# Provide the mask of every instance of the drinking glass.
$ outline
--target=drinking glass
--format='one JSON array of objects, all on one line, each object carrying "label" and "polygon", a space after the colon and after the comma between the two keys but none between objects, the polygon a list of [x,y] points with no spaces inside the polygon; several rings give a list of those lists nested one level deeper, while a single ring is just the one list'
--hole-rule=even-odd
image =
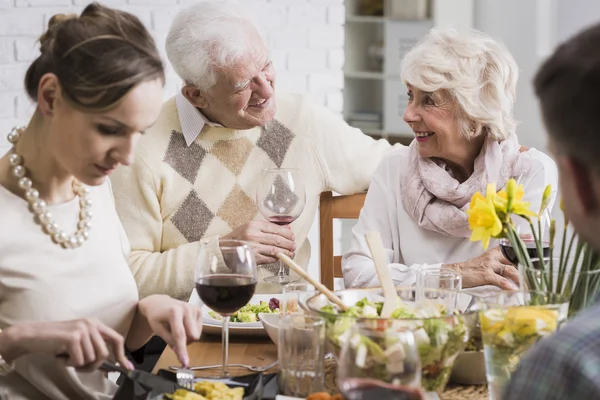
[{"label": "drinking glass", "polygon": [[281,317],[278,334],[278,357],[280,369],[278,376],[278,384],[282,395],[305,398],[312,393],[322,391],[324,382],[324,359],[325,337],[325,324],[322,318],[315,316],[290,315]]},{"label": "drinking glass", "polygon": [[[299,170],[292,168],[273,168],[263,170],[261,182],[257,191],[257,205],[260,213],[269,221],[281,226],[287,226],[297,219],[301,214],[304,208],[305,204],[306,195],[304,186],[299,174]],[[277,275],[266,277],[265,281],[271,283],[278,283],[283,285],[300,279],[290,277],[281,261],[277,261],[279,268]]]},{"label": "drinking glass", "polygon": [[348,339],[343,343],[338,362],[338,387],[345,399],[350,400],[376,399],[380,400],[393,399],[423,399],[423,395],[420,389],[421,383],[421,364],[417,344],[411,331],[399,331],[393,328],[393,323],[387,327],[377,326],[377,321],[360,321],[352,326]]},{"label": "drinking glass", "polygon": [[203,303],[222,316],[222,377],[229,377],[228,366],[229,323],[231,315],[248,303],[254,294],[257,282],[257,270],[256,263],[250,243],[237,240],[215,239],[210,239],[202,241],[195,269],[195,285],[198,294]]},{"label": "drinking glass", "polygon": [[[541,236],[542,248],[543,255],[540,257],[548,257],[550,252],[549,244],[550,240],[549,235],[551,217],[549,211],[546,210],[540,218],[538,225],[538,220],[534,219],[533,221],[534,227],[536,231],[536,235]],[[531,228],[527,222],[526,226],[523,221],[519,220],[517,225],[516,230],[524,244],[531,260],[540,258]],[[517,255],[507,237],[500,240],[500,250],[506,259],[516,266],[518,265]],[[535,263],[534,267],[538,267]]]},{"label": "drinking glass", "polygon": [[507,383],[519,364],[521,357],[539,340],[553,333],[557,328],[561,309],[564,303],[564,297],[545,293],[530,291],[500,291],[478,297],[480,323],[483,343],[486,372],[490,400],[502,399],[502,394]]},{"label": "drinking glass", "polygon": [[462,276],[457,272],[451,269],[435,267],[423,267],[417,271],[416,278],[416,303],[422,306],[430,300],[435,299],[438,304],[441,300],[447,310],[454,310],[456,306],[458,295],[462,288]]},{"label": "drinking glass", "polygon": [[310,284],[301,282],[291,283],[284,286],[282,290],[281,312],[285,315],[290,314],[304,314],[301,305],[306,299],[314,294],[315,290],[314,286]]}]

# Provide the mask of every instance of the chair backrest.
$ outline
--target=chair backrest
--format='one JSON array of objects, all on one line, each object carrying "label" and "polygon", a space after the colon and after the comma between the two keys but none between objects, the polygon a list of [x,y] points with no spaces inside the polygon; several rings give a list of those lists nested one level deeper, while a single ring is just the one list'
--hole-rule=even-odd
[{"label": "chair backrest", "polygon": [[341,256],[334,256],[333,229],[333,219],[357,219],[364,204],[366,193],[362,193],[351,195],[337,196],[333,196],[332,192],[323,192],[320,197],[320,259],[321,283],[331,290],[333,290],[335,277],[342,277]]}]

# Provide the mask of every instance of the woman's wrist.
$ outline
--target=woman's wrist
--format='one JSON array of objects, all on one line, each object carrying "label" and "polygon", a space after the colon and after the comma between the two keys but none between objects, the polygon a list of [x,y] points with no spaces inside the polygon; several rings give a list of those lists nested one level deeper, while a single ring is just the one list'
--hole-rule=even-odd
[{"label": "woman's wrist", "polygon": [[19,327],[13,326],[0,331],[0,356],[7,364],[11,364],[16,359],[27,353],[26,349],[22,345],[23,334],[20,331]]},{"label": "woman's wrist", "polygon": [[455,263],[451,264],[442,264],[441,267],[443,269],[449,269],[454,270],[458,272],[458,263]]},{"label": "woman's wrist", "polygon": [[152,337],[153,333],[149,323],[144,313],[145,300],[149,298],[147,297],[138,302],[135,314],[131,324],[129,332],[125,340],[125,346],[129,351],[133,351],[137,350],[147,343],[150,338]]}]

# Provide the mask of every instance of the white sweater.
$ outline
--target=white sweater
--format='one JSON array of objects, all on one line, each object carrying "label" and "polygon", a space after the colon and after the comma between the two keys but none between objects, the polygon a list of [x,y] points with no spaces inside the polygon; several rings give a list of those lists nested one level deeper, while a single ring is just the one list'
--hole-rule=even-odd
[{"label": "white sweater", "polygon": [[[481,242],[471,242],[469,238],[445,236],[439,233],[421,228],[405,210],[403,206],[400,188],[400,166],[408,155],[409,147],[394,149],[384,160],[374,175],[369,188],[365,203],[357,224],[353,229],[353,233],[351,249],[345,254],[342,262],[345,286],[350,287],[378,286],[379,282],[364,235],[366,231],[374,230],[380,233],[390,264],[392,275],[396,285],[413,285],[416,280],[416,271],[425,265],[441,267],[442,264],[468,261],[482,254],[483,250]],[[558,176],[555,163],[550,157],[535,149],[531,149],[527,151],[532,157],[532,166],[521,178],[520,183],[524,184],[525,192],[524,200],[531,202],[533,211],[538,209],[546,185],[551,184],[553,188],[552,201],[548,207],[552,208],[556,195]],[[491,239],[490,248],[499,245],[498,240]]]},{"label": "white sweater", "polygon": [[[136,309],[138,297],[136,284],[125,258],[130,246],[118,218],[108,180],[103,186],[91,187],[91,195],[93,216],[89,239],[78,249],[64,249],[56,245],[34,220],[34,215],[29,211],[27,202],[0,185],[0,220],[2,224],[0,231],[0,329],[31,320],[36,322],[96,318],[126,337]],[[52,356],[41,356],[32,354],[18,359],[16,363],[16,371],[0,379],[0,394],[7,389],[9,400],[42,399],[64,400],[111,399],[117,386],[107,379],[101,371],[86,373],[77,372]],[[58,225],[68,233],[74,231],[78,223],[79,201],[77,197],[69,202],[48,207]]]}]

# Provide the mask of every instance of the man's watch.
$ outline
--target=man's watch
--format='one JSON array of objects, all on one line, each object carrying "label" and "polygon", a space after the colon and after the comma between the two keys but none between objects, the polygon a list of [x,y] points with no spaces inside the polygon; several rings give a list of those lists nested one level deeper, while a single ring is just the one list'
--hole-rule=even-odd
[{"label": "man's watch", "polygon": [[[2,354],[0,354],[0,376],[5,376],[12,372],[14,369],[14,362],[8,363],[3,359]],[[0,333],[1,335],[2,331],[0,328]]]}]

